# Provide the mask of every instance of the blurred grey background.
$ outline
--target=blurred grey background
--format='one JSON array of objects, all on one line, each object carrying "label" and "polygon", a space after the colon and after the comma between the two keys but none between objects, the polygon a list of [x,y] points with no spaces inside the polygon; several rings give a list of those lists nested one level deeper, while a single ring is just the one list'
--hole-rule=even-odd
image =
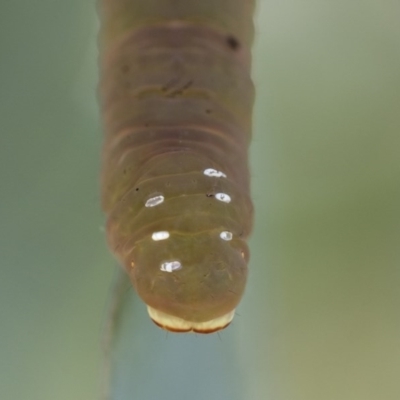
[{"label": "blurred grey background", "polygon": [[[400,181],[400,3],[394,0],[314,1],[260,0],[257,8],[253,74],[257,89],[252,152],[253,193],[256,206],[256,228],[251,241],[252,253],[248,290],[232,326],[218,336],[167,335],[149,322],[143,305],[128,292],[119,328],[112,363],[111,389],[114,399],[297,400],[396,400],[400,399]],[[97,71],[97,20],[94,2],[50,0],[0,1],[0,393],[3,400],[98,400],[102,377],[101,338],[115,263],[106,248],[99,199],[99,154],[102,136],[96,99]]]}]

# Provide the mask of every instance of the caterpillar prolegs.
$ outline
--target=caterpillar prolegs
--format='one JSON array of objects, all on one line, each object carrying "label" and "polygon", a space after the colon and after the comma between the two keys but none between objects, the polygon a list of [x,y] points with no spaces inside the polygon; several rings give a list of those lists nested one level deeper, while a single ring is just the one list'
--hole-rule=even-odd
[{"label": "caterpillar prolegs", "polygon": [[253,0],[102,0],[100,11],[101,16],[100,97],[105,134],[102,177],[102,204],[107,217],[107,237],[110,248],[123,266],[138,294],[147,305],[150,316],[157,325],[172,331],[193,331],[206,333],[222,329],[230,323],[245,289],[249,253],[246,241],[252,229],[253,208],[249,192],[248,148],[251,134],[251,114],[255,91],[250,78],[250,47],[253,35]]}]

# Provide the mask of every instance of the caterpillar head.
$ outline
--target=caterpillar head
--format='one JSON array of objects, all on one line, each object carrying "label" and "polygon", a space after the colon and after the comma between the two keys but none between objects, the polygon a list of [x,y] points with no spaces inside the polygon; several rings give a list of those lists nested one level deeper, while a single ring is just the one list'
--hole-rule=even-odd
[{"label": "caterpillar head", "polygon": [[139,295],[147,305],[150,317],[156,324],[165,329],[176,332],[190,332],[209,333],[217,331],[229,325],[234,316],[234,311],[243,294],[247,277],[248,250],[245,242],[226,231],[205,231],[197,233],[156,232],[151,237],[147,237],[135,243],[130,256],[130,277]]}]

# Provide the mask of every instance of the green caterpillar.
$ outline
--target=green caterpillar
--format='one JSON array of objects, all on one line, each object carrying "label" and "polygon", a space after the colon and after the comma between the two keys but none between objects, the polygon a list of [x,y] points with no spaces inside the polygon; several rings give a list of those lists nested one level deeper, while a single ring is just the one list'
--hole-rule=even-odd
[{"label": "green caterpillar", "polygon": [[249,192],[248,148],[251,136],[251,116],[255,91],[250,76],[250,48],[253,37],[253,0],[102,0],[100,4],[101,27],[100,36],[100,99],[105,133],[102,174],[102,205],[107,217],[107,238],[110,247],[128,274],[138,294],[147,305],[150,316],[157,325],[172,331],[209,333],[223,328],[229,324],[245,289],[249,253],[246,241],[252,229],[253,208]]}]

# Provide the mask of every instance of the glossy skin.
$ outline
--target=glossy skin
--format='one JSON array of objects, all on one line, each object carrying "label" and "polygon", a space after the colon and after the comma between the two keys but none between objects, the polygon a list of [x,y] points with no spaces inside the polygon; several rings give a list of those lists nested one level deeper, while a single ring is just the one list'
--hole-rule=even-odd
[{"label": "glossy skin", "polygon": [[246,151],[250,140],[253,87],[249,76],[250,62],[249,46],[252,39],[252,2],[244,0],[194,1],[103,0],[101,13],[103,25],[101,36],[102,45],[100,94],[106,135],[103,156],[102,194],[103,206],[108,218],[107,233],[109,245],[127,271],[140,297],[151,307],[164,313],[190,321],[203,322],[217,318],[234,310],[243,294],[247,275],[248,252],[246,242],[252,226],[252,205],[249,195],[249,176]]}]

